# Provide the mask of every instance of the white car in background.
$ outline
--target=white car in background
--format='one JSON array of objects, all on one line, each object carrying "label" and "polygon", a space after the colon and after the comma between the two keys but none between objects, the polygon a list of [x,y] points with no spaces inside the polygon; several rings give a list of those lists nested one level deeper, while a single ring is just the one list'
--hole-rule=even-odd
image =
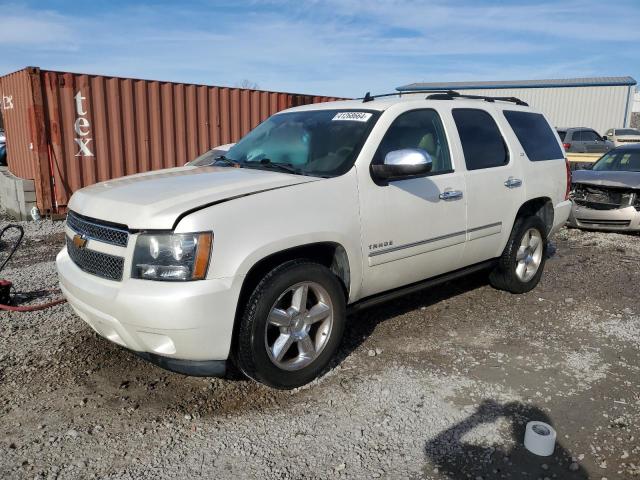
[{"label": "white car in background", "polygon": [[620,129],[608,129],[604,137],[608,140],[614,143],[615,148],[616,147],[633,143],[640,143],[640,130],[631,128],[624,128]]}]

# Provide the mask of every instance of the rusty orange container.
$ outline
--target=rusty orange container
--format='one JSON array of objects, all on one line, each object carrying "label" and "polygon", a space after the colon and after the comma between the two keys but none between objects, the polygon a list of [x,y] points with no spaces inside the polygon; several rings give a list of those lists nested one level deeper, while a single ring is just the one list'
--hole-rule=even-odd
[{"label": "rusty orange container", "polygon": [[37,205],[42,213],[63,212],[73,192],[84,186],[122,176],[158,169],[179,166],[218,145],[235,142],[270,115],[292,106],[337,100],[339,98],[115,77],[42,70],[33,66],[0,78],[1,105],[7,139],[8,168],[15,176],[35,180]]}]

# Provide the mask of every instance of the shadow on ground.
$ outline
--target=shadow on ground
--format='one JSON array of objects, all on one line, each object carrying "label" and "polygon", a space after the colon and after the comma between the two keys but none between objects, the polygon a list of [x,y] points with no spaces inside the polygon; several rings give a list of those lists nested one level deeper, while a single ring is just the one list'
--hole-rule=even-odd
[{"label": "shadow on ground", "polygon": [[[495,478],[557,478],[575,480],[589,479],[588,473],[581,467],[576,464],[570,469],[572,454],[558,441],[553,455],[548,457],[535,456],[523,447],[526,423],[530,421],[541,421],[552,425],[550,418],[540,409],[534,406],[516,402],[501,404],[489,399],[482,402],[474,413],[462,421],[445,430],[425,443],[425,455],[430,464],[424,474],[430,474],[434,464],[440,473],[452,479],[467,478],[480,478],[484,479]],[[465,435],[485,423],[492,423],[504,417],[510,424],[513,447],[506,448],[502,445],[476,445],[464,440]]]},{"label": "shadow on ground", "polygon": [[483,271],[434,287],[428,288],[349,315],[341,347],[331,365],[332,368],[344,361],[354,351],[373,333],[379,324],[412,311],[431,306],[454,297],[487,285],[488,281],[488,271]]},{"label": "shadow on ground", "polygon": [[[379,324],[422,307],[428,307],[461,294],[488,285],[487,272],[480,272],[436,287],[423,290],[354,314],[349,316],[342,344],[335,357],[325,371],[326,373],[340,364],[371,336]],[[76,341],[76,347],[70,352],[63,350],[60,357],[64,364],[73,364],[79,350],[85,352],[91,359],[91,363],[101,365],[102,374],[108,376],[112,374],[117,375],[123,363],[127,363],[129,376],[139,376],[143,378],[168,374],[156,366],[152,366],[145,361],[141,360],[133,353],[112,344],[88,331],[81,331]],[[232,383],[248,379],[235,368],[229,361],[226,379]],[[177,374],[170,374],[170,377],[187,378]]]}]

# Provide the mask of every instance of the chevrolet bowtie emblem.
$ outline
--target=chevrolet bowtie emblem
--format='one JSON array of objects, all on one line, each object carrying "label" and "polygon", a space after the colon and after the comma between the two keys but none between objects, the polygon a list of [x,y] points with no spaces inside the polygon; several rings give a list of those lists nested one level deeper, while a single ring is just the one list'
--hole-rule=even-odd
[{"label": "chevrolet bowtie emblem", "polygon": [[73,244],[79,249],[84,249],[86,246],[87,242],[87,238],[82,235],[78,234],[76,234],[73,238]]}]

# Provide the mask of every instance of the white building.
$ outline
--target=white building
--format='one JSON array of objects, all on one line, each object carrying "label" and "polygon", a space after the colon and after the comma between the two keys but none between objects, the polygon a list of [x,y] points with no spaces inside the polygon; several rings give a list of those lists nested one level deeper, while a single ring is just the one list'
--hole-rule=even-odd
[{"label": "white building", "polygon": [[396,88],[399,92],[422,91],[428,92],[454,90],[462,94],[492,96],[516,97],[526,102],[534,108],[545,113],[553,125],[559,127],[590,127],[602,133],[611,128],[629,127],[632,109],[640,108],[640,103],[634,101],[636,80],[631,77],[595,77],[564,79],[505,81],[422,83],[415,83]]}]

